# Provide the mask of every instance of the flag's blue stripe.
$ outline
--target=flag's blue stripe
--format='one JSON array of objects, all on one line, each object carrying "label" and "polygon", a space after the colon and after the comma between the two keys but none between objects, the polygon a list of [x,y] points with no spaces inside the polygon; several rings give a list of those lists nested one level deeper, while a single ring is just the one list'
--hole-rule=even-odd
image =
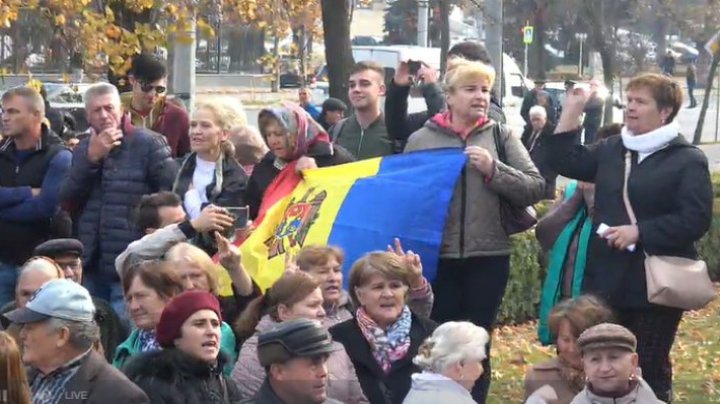
[{"label": "flag's blue stripe", "polygon": [[440,149],[442,150],[425,151],[383,158],[377,175],[359,180],[352,186],[337,215],[327,244],[342,246],[346,254],[344,269],[346,287],[350,268],[353,262],[369,252],[386,249],[396,236],[400,238],[405,249],[420,254],[423,264],[425,276],[432,281],[435,276],[444,226],[454,188],[467,158],[461,149]]}]

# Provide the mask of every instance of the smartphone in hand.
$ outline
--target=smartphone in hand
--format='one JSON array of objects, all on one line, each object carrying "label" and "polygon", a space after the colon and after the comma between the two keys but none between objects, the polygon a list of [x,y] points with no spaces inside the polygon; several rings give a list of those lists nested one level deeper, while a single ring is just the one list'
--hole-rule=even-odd
[{"label": "smartphone in hand", "polygon": [[228,229],[228,237],[233,241],[238,231],[244,229],[248,225],[249,217],[249,210],[247,206],[241,207],[234,207],[226,206],[222,208],[225,209],[229,215],[233,217],[233,225],[231,229]]}]

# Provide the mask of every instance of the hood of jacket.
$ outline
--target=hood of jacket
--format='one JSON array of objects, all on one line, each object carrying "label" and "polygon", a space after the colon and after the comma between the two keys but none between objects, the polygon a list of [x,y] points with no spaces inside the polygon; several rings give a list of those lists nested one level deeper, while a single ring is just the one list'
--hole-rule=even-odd
[{"label": "hood of jacket", "polygon": [[440,374],[425,371],[420,373],[416,373],[411,376],[412,382],[411,388],[405,401],[406,403],[423,402],[429,402],[433,401],[440,402],[439,400],[449,403],[469,404],[474,402],[469,391],[454,380]]},{"label": "hood of jacket", "polygon": [[449,135],[458,136],[466,140],[474,131],[482,131],[491,122],[487,116],[481,117],[472,128],[463,134],[459,133],[453,129],[451,121],[451,111],[446,111],[437,114],[427,121],[426,126],[443,132]]}]

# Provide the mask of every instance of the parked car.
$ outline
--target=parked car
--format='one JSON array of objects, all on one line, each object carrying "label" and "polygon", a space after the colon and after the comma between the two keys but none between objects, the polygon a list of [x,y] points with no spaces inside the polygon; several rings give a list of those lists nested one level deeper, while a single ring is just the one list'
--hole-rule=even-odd
[{"label": "parked car", "polygon": [[65,121],[65,125],[67,129],[80,132],[87,130],[88,126],[83,98],[84,92],[93,84],[89,83],[77,83],[73,84],[54,82],[44,82],[43,84],[47,93],[47,100],[52,108],[56,109],[63,113]]}]

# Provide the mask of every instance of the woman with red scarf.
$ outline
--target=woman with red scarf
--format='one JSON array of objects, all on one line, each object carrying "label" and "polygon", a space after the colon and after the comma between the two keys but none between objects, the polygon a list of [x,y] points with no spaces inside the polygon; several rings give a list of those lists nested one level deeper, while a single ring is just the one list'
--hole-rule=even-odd
[{"label": "woman with red scarf", "polygon": [[[489,65],[457,58],[449,62],[444,84],[448,111],[435,116],[409,138],[405,152],[441,148],[464,148],[468,162],[457,182],[444,230],[436,278],[432,286],[435,294],[432,319],[439,323],[450,321],[469,320],[491,333],[509,276],[511,243],[501,218],[501,203],[522,207],[538,202],[543,197],[545,181],[536,168],[517,134],[513,136],[508,128],[488,118],[491,91],[495,78],[495,71]],[[473,389],[473,398],[479,403],[484,403],[489,386],[490,375],[489,360],[483,361],[484,373]]]},{"label": "woman with red scarf", "polygon": [[250,178],[246,194],[246,201],[250,210],[250,219],[255,220],[261,212],[275,202],[264,198],[267,190],[280,186],[282,182],[297,181],[299,171],[312,168],[332,166],[354,161],[352,155],[340,146],[331,144],[328,134],[303,109],[296,105],[287,104],[281,107],[262,110],[259,114],[258,125],[262,136],[270,150],[255,168]]}]

